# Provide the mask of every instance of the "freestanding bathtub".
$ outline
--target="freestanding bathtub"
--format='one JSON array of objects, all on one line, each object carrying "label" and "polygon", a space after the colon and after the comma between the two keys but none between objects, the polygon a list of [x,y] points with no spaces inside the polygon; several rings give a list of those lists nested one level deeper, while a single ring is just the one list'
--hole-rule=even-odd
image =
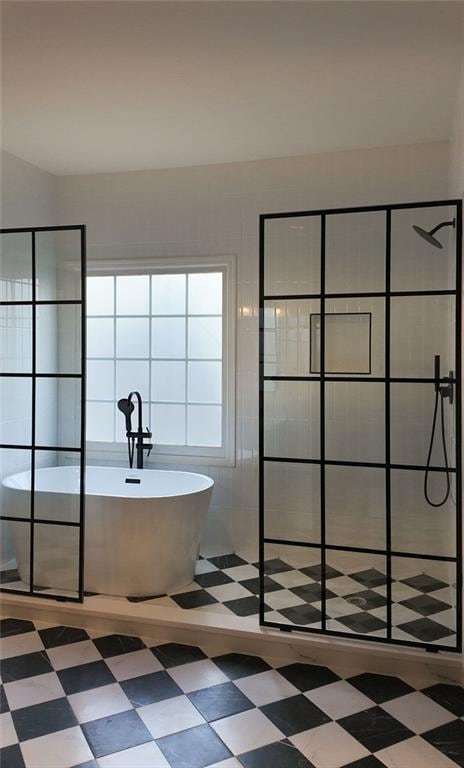
[{"label": "freestanding bathtub", "polygon": [[[86,470],[85,544],[85,590],[108,595],[127,596],[156,596],[181,588],[193,580],[202,530],[206,521],[214,482],[207,476],[187,472],[88,466]],[[42,587],[70,590],[77,590],[78,529],[70,526],[36,525],[35,532],[34,582]],[[79,521],[79,471],[76,466],[37,469],[35,479],[35,519],[54,521]],[[28,505],[31,472],[22,472],[3,479],[4,502],[9,515],[23,517]],[[20,577],[28,582],[29,560],[29,526],[22,523],[10,523]]]}]

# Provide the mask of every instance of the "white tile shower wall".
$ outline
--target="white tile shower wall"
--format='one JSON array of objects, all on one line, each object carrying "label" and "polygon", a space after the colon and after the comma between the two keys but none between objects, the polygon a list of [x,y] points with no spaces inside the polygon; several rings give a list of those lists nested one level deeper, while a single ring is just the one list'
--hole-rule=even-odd
[{"label": "white tile shower wall", "polygon": [[[76,222],[88,224],[89,259],[184,256],[226,253],[237,253],[237,451],[235,467],[194,466],[194,470],[208,472],[216,482],[211,512],[204,542],[204,552],[223,552],[257,545],[258,446],[258,214],[265,212],[435,199],[447,196],[448,146],[445,142],[429,144],[345,152],[263,161],[167,170],[61,177],[57,179],[61,223]],[[192,471],[192,464],[178,467]]]},{"label": "white tile shower wall", "polygon": [[[5,152],[1,152],[1,209],[0,218],[2,227],[48,226],[56,224],[55,189],[53,176],[30,164]],[[15,370],[30,371],[31,359],[30,334],[31,322],[30,313],[16,310],[2,322],[2,358],[6,350],[5,366],[12,365]],[[30,439],[31,400],[29,383],[24,380],[18,385],[18,381],[11,380],[11,385],[5,393],[0,404],[0,429],[2,433],[9,425],[17,437],[19,431],[24,434],[28,443]],[[39,343],[44,361],[48,361],[50,365],[56,365],[56,323],[52,312],[41,324],[39,331]],[[54,440],[56,435],[56,410],[54,406],[54,394],[52,390],[41,403],[41,408],[46,417],[44,424],[44,438]],[[26,453],[2,452],[0,471],[2,477],[27,468]],[[14,557],[7,526],[0,523],[0,567],[14,565]],[[54,271],[49,264],[43,272],[43,280],[51,285],[54,280]],[[50,463],[49,455],[41,455],[39,462],[44,466]],[[7,514],[3,502],[0,484],[0,506],[3,514]],[[5,334],[8,342],[5,347]]]}]

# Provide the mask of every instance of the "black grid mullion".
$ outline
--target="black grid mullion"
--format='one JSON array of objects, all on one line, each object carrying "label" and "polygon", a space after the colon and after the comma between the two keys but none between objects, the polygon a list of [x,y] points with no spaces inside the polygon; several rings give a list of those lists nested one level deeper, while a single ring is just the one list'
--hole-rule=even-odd
[{"label": "black grid mullion", "polygon": [[391,640],[392,634],[392,570],[391,547],[391,445],[390,385],[391,363],[391,299],[390,295],[391,283],[391,211],[387,209],[386,214],[385,270],[385,286],[386,290],[385,303],[385,464],[385,502],[386,518],[385,522],[387,587],[387,639]]},{"label": "black grid mullion", "polygon": [[325,295],[326,273],[325,249],[326,227],[326,218],[324,214],[321,218],[320,243],[320,288],[321,292],[320,305],[320,409],[319,413],[320,429],[320,527],[321,553],[321,629],[326,630],[326,561],[327,557],[326,548],[326,482],[325,465],[326,441],[325,418],[325,383],[326,379],[325,368]]},{"label": "black grid mullion", "polygon": [[36,461],[35,456],[36,434],[36,398],[37,394],[36,390],[37,352],[37,325],[36,302],[37,297],[36,274],[36,241],[35,232],[31,232],[32,280],[32,396],[31,419],[31,477],[30,500],[30,554],[29,577],[29,590],[32,595],[34,591],[34,566],[35,544],[35,526],[34,522],[35,514],[35,471]]}]

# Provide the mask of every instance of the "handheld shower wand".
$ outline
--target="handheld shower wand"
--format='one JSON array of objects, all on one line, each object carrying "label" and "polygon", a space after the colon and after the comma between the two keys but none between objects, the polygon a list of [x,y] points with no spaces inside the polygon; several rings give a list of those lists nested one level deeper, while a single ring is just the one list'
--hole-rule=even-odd
[{"label": "handheld shower wand", "polygon": [[[440,371],[440,356],[436,354],[434,358],[435,388],[435,400],[431,434],[426,464],[424,483],[424,495],[428,504],[433,507],[440,507],[444,505],[450,496],[451,488],[451,484],[446,439],[444,413],[444,400],[449,398],[450,406],[453,402],[453,386],[452,384],[453,372],[449,371],[449,377],[444,378],[445,385],[441,384]],[[440,404],[441,432],[441,439],[445,468],[446,483],[444,496],[439,502],[433,502],[430,497],[428,487],[429,481],[430,467],[437,424],[438,410],[439,402]]]},{"label": "handheld shower wand", "polygon": [[[126,435],[128,442],[129,467],[132,468],[133,464],[135,449],[137,450],[137,469],[143,469],[143,454],[144,450],[148,450],[148,457],[153,447],[150,443],[144,443],[145,438],[149,439],[153,436],[147,427],[145,433],[142,427],[142,397],[138,391],[130,391],[128,398],[123,398],[118,401],[118,408],[125,415],[126,429]],[[135,408],[134,404],[131,399],[136,396],[138,407],[138,426],[137,431],[132,431],[132,423],[131,416]]]}]

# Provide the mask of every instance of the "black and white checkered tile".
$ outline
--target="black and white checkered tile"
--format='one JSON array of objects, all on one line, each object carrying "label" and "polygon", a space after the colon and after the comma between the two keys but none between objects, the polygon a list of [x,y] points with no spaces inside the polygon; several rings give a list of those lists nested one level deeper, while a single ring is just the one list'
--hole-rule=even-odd
[{"label": "black and white checkered tile", "polygon": [[396,677],[373,674],[345,675],[341,669],[295,663],[283,665],[261,658],[230,653],[218,656],[198,647],[168,643],[153,646],[137,637],[110,635],[16,619],[1,620],[1,740],[0,763],[3,768],[210,768],[393,768],[450,768],[464,765],[464,691],[457,686],[441,683],[429,684],[419,689]]},{"label": "black and white checkered tile", "polygon": [[[243,617],[257,616],[259,611],[259,577],[258,564],[236,554],[199,559],[195,580],[190,586],[170,595],[120,598],[134,602],[193,610],[199,609]],[[442,580],[424,572],[392,581],[393,606],[392,611],[393,637],[396,639],[453,646],[455,642],[455,590]],[[345,573],[328,565],[326,569],[326,601],[327,629],[334,631],[348,632],[381,637],[386,637],[387,590],[385,573],[376,568]],[[269,622],[316,628],[321,622],[321,567],[318,563],[297,568],[282,556],[265,561],[265,606],[266,618]],[[18,583],[18,572],[11,571],[1,577],[11,587]]]}]

